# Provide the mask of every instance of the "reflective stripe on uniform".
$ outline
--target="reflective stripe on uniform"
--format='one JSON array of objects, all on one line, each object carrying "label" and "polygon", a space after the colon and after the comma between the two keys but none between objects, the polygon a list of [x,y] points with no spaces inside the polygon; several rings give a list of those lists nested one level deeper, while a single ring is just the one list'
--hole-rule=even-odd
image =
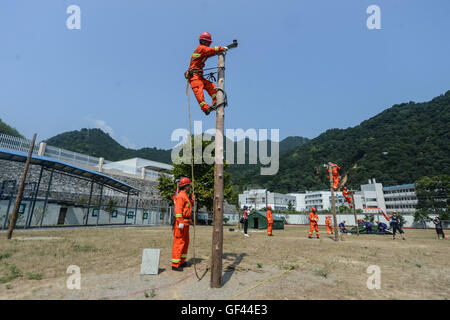
[{"label": "reflective stripe on uniform", "polygon": [[213,94],[211,97],[211,98],[215,98],[217,94]]},{"label": "reflective stripe on uniform", "polygon": [[187,254],[182,254],[181,257],[183,258],[187,258]]},{"label": "reflective stripe on uniform", "polygon": [[219,51],[219,47],[217,45],[215,48],[214,46],[215,51]]},{"label": "reflective stripe on uniform", "polygon": [[176,214],[175,217],[182,217],[182,214]]},{"label": "reflective stripe on uniform", "polygon": [[193,57],[197,58],[201,56],[201,54],[195,53],[193,53],[192,56]]},{"label": "reflective stripe on uniform", "polygon": [[175,263],[179,262],[182,260],[180,259],[172,259],[172,262]]},{"label": "reflective stripe on uniform", "polygon": [[200,106],[202,106],[206,104],[206,102],[204,101],[200,103]]}]

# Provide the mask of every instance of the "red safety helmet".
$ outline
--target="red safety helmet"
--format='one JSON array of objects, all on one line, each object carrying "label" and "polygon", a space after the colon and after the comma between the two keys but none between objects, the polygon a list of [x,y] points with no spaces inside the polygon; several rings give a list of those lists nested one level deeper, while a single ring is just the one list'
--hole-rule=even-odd
[{"label": "red safety helmet", "polygon": [[316,208],[314,207],[313,206],[311,210],[314,212],[316,212]]},{"label": "red safety helmet", "polygon": [[271,206],[266,207],[269,209],[267,210],[272,210]]},{"label": "red safety helmet", "polygon": [[342,188],[345,190],[347,190],[347,187]]},{"label": "red safety helmet", "polygon": [[200,41],[202,40],[207,42],[210,43],[212,42],[212,38],[210,33],[206,32],[205,32],[201,33],[201,34],[199,38],[199,42]]},{"label": "red safety helmet", "polygon": [[186,177],[182,177],[179,182],[179,187],[182,187],[186,185],[190,185],[191,183],[190,179]]}]

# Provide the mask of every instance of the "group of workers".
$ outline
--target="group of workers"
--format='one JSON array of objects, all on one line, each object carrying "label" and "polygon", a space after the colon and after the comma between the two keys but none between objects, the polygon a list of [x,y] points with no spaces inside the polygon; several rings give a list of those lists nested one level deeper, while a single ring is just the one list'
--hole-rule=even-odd
[{"label": "group of workers", "polygon": [[[210,47],[212,40],[211,34],[204,32],[199,36],[199,44],[192,54],[188,70],[185,75],[203,112],[207,115],[216,108],[217,98],[216,100],[217,90],[216,85],[203,77],[205,63],[208,58],[222,52],[226,52],[229,48],[220,46]],[[193,225],[192,214],[192,209],[194,205],[194,197],[190,194],[191,182],[188,177],[181,178],[176,192],[173,197],[175,218],[173,222],[173,230],[174,238],[172,250],[172,270],[178,271],[182,271],[186,263],[189,241],[189,226]],[[309,214],[309,220],[310,228],[308,236],[311,240],[314,230],[318,239],[320,239],[318,225],[319,219],[316,208],[314,206]],[[338,190],[340,177],[340,167],[331,162],[326,172],[330,175],[330,167],[331,169],[331,181],[334,191]],[[404,232],[401,228],[399,219],[395,211],[390,219],[390,224],[393,231],[394,240],[397,230],[403,237]],[[266,214],[267,222],[267,232],[268,236],[273,236],[273,218],[271,206],[268,206]],[[242,222],[244,225],[244,236],[249,237],[247,232],[248,228],[248,208],[244,206],[244,212]],[[342,193],[350,208],[352,207],[352,198],[350,193],[345,186]],[[331,216],[327,216],[325,222],[327,230],[327,234],[333,234],[333,228]],[[372,233],[372,224],[368,221],[358,220],[358,225],[364,224],[369,233]],[[438,235],[444,237],[440,221],[436,220],[435,222]],[[212,107],[205,100],[203,90],[206,90],[212,100]],[[383,234],[387,228],[387,225],[378,221],[378,227]],[[346,220],[339,224],[340,231],[344,233],[348,232],[345,226]]]}]

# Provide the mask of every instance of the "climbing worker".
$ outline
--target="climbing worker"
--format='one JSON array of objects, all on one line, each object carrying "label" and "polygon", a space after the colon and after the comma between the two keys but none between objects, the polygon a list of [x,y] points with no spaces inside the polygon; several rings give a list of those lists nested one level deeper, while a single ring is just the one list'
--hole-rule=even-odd
[{"label": "climbing worker", "polygon": [[386,224],[379,221],[377,221],[378,228],[380,232],[380,233],[385,234],[386,229],[387,231],[387,226]]},{"label": "climbing worker", "polygon": [[402,236],[402,239],[405,240],[407,239],[404,237],[404,233],[401,227],[401,222],[396,211],[395,210],[392,214],[392,215],[390,218],[390,225],[392,228],[393,236],[393,240],[395,240],[396,232],[397,231],[399,231]]},{"label": "climbing worker", "polygon": [[196,98],[203,112],[208,116],[212,109],[205,100],[203,90],[206,90],[211,97],[213,106],[214,107],[216,103],[216,96],[217,92],[216,85],[203,77],[203,69],[205,65],[205,61],[210,57],[217,54],[228,50],[228,48],[219,46],[209,47],[212,42],[211,34],[207,32],[202,32],[199,38],[199,45],[192,54],[188,71],[186,71],[185,76],[188,80]]},{"label": "climbing worker", "polygon": [[318,224],[319,218],[315,207],[312,207],[311,211],[309,214],[310,229],[308,238],[312,239],[313,230],[315,230],[317,239],[319,239],[319,235]]},{"label": "climbing worker", "polygon": [[325,220],[327,230],[327,234],[333,234],[333,226],[331,222],[331,216],[327,216]]},{"label": "climbing worker", "polygon": [[272,209],[270,205],[266,208],[268,209],[266,213],[267,221],[268,225],[267,229],[268,233],[268,236],[273,236],[272,232],[273,228],[273,218],[271,210],[273,210]]},{"label": "climbing worker", "polygon": [[189,242],[189,225],[193,224],[192,217],[192,208],[194,204],[194,199],[189,195],[191,184],[190,178],[184,177],[179,180],[179,191],[175,200],[175,222],[173,227],[174,233],[174,238],[172,252],[172,270],[178,271],[182,271],[186,261]]},{"label": "climbing worker", "polygon": [[350,208],[352,208],[352,197],[350,196],[348,191],[346,187],[344,187],[342,192],[344,197],[346,200]]},{"label": "climbing worker", "polygon": [[347,233],[347,230],[345,226],[346,221],[345,220],[339,224],[339,226],[341,233]]},{"label": "climbing worker", "polygon": [[[338,187],[339,183],[339,173],[340,167],[333,163],[330,163],[331,168],[332,172],[331,171],[333,182],[333,189],[336,191]],[[327,169],[327,173],[329,174],[329,169]]]},{"label": "climbing worker", "polygon": [[243,212],[243,217],[244,231],[244,235],[245,237],[249,237],[248,232],[247,234],[248,226],[248,208],[249,207],[245,206],[242,208],[244,209]]}]

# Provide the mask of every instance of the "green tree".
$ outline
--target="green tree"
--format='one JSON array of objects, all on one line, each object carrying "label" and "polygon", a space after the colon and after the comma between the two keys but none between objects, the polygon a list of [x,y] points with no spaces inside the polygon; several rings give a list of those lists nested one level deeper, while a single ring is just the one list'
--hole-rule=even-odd
[{"label": "green tree", "polygon": [[416,181],[415,185],[417,198],[418,198],[417,210],[415,216],[415,221],[426,221],[430,214],[438,215],[442,220],[446,220],[449,218],[450,200],[450,175],[442,174],[432,177],[426,176]]},{"label": "green tree", "polygon": [[[204,206],[210,214],[213,210],[214,186],[214,164],[209,164],[204,161],[206,159],[196,158],[197,162],[202,162],[194,164],[194,170],[195,182],[194,180],[195,197],[197,204],[197,210]],[[160,175],[158,179],[158,189],[163,198],[170,201],[176,189],[176,183],[171,177]],[[184,161],[179,164],[173,164],[173,169],[171,173],[175,179],[179,179],[182,177],[187,177],[192,180],[190,157],[185,157]],[[231,202],[234,194],[231,179],[231,174],[225,171],[228,166],[225,162],[224,167],[224,199]],[[214,159],[214,149],[210,145],[214,142],[202,140],[201,136],[196,136],[191,139],[197,139],[196,142],[202,146],[201,154],[205,154],[205,149],[212,150],[212,159]],[[189,150],[189,146],[184,145],[184,149]],[[182,156],[187,156],[183,154]]]}]

